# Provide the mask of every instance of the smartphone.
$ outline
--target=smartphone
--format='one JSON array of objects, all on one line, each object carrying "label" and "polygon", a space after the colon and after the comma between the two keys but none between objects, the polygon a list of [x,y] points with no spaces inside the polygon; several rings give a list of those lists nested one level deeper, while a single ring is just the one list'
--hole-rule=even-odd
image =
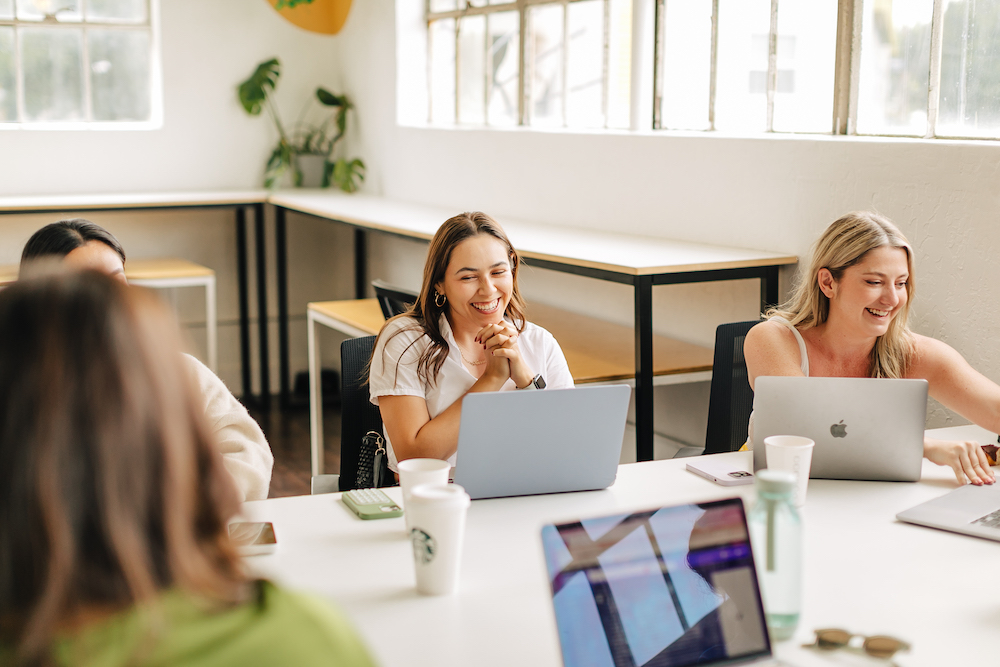
[{"label": "smartphone", "polygon": [[345,492],[342,497],[343,503],[362,519],[366,520],[398,517],[403,514],[403,510],[382,491],[376,488],[370,489],[358,489]]},{"label": "smartphone", "polygon": [[229,524],[229,534],[231,539],[237,547],[240,554],[245,556],[260,555],[272,553],[277,549],[277,541],[272,522],[238,522]]},{"label": "smartphone", "polygon": [[752,484],[754,480],[754,476],[752,472],[733,465],[731,463],[713,460],[699,460],[692,463],[687,463],[687,469],[720,485],[729,486]]}]

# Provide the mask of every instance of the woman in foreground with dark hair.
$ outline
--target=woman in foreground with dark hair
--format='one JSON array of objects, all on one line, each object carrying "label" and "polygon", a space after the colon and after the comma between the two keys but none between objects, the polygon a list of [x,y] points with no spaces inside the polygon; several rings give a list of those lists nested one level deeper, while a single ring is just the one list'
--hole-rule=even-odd
[{"label": "woman in foreground with dark hair", "polygon": [[[236,481],[241,500],[258,500],[267,498],[273,463],[273,455],[261,428],[213,371],[191,355],[184,354],[179,356],[195,376],[204,412],[216,441],[224,456],[224,463]],[[127,284],[124,268],[126,252],[114,235],[93,222],[78,218],[58,221],[45,226],[32,235],[23,249],[20,270],[21,279],[31,274],[36,262],[43,265],[46,260],[57,260],[64,266],[77,270],[94,270]]]},{"label": "woman in foreground with dark hair", "polygon": [[130,289],[97,272],[55,274],[19,282],[0,292],[0,665],[371,665],[370,658],[344,620],[321,602],[246,578],[227,534],[227,521],[238,510],[238,494],[216,448],[187,367],[177,363],[179,335],[167,309],[143,289]]},{"label": "woman in foreground with dark hair", "polygon": [[[500,225],[488,215],[478,212],[459,214],[441,225],[431,242],[419,298],[409,311],[386,322],[376,342],[370,370],[370,401],[379,406],[385,428],[390,469],[396,470],[397,461],[417,457],[440,458],[455,463],[462,399],[465,393],[573,387],[573,379],[559,345],[548,331],[527,321],[517,279],[521,261]],[[506,415],[497,415],[498,424],[504,421]]]}]

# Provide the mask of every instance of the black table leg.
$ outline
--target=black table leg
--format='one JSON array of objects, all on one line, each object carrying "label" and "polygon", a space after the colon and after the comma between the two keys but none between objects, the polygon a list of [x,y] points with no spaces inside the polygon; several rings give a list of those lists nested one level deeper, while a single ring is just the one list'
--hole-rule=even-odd
[{"label": "black table leg", "polygon": [[269,352],[268,333],[267,276],[266,265],[266,243],[264,209],[264,204],[254,204],[255,220],[255,232],[258,314],[258,337],[260,369],[260,409],[266,413],[270,408]]},{"label": "black table leg", "polygon": [[777,305],[778,299],[778,279],[779,269],[776,265],[763,268],[764,272],[760,279],[761,314],[769,307]]},{"label": "black table leg", "polygon": [[247,244],[246,209],[243,205],[236,208],[236,233],[238,288],[239,322],[240,334],[240,353],[242,396],[244,403],[250,404],[253,400],[250,359],[249,308],[247,267]]},{"label": "black table leg", "polygon": [[290,366],[288,320],[287,254],[286,209],[279,206],[276,210],[275,224],[276,262],[278,320],[280,391],[280,407],[283,412],[290,407],[290,383],[289,378]]},{"label": "black table leg", "polygon": [[367,234],[365,230],[358,228],[354,230],[355,284],[355,299],[364,299],[367,295],[367,250],[366,246]]},{"label": "black table leg", "polygon": [[653,334],[652,311],[652,276],[639,276],[635,282],[635,303],[634,307],[635,333],[636,402],[635,406],[636,424],[636,453],[638,461],[653,461],[654,418],[653,413]]}]

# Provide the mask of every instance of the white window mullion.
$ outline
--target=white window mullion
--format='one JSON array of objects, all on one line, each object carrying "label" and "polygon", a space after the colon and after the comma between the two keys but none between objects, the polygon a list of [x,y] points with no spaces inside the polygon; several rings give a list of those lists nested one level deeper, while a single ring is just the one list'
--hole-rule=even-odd
[{"label": "white window mullion", "polygon": [[484,15],[483,42],[482,48],[483,56],[483,71],[482,75],[484,84],[483,99],[483,125],[489,125],[489,104],[493,81],[493,71],[491,54],[490,35],[490,14]]},{"label": "white window mullion", "polygon": [[[654,78],[653,85],[653,129],[662,129],[662,107],[664,94],[663,85],[665,62],[664,52],[665,48],[666,12],[666,0],[655,0],[654,21],[654,49],[653,74]],[[633,32],[638,21],[633,21]],[[633,77],[633,89],[636,84],[636,78]],[[637,100],[633,91],[633,103]],[[633,41],[637,37],[633,33]],[[633,109],[633,118],[635,118],[635,113]]]},{"label": "white window mullion", "polygon": [[[433,43],[434,37],[432,27],[432,21],[428,19],[425,21],[427,28],[426,50],[425,59],[425,69],[427,96],[427,123],[431,124],[433,120],[434,101],[433,80]],[[430,12],[430,0],[425,0],[425,9],[424,16],[429,18]]]},{"label": "white window mullion", "polygon": [[715,107],[717,83],[718,45],[719,0],[713,0],[712,6],[711,37],[711,60],[709,94],[709,108],[708,112],[709,120],[709,130],[715,130]]},{"label": "white window mullion", "polygon": [[26,109],[24,85],[24,76],[22,64],[21,43],[21,34],[20,27],[15,25],[14,30],[15,75],[16,81],[15,87],[16,91],[17,122],[25,122],[26,116]]},{"label": "white window mullion", "polygon": [[569,26],[569,0],[563,0],[562,44],[560,56],[561,78],[562,91],[561,100],[561,123],[564,128],[568,126],[568,102],[569,88],[568,84]]},{"label": "white window mullion", "polygon": [[603,128],[608,128],[609,120],[610,64],[610,43],[611,21],[610,0],[604,0],[603,40],[602,49],[602,102]]},{"label": "white window mullion", "polygon": [[454,112],[455,124],[460,124],[461,120],[460,112],[461,84],[461,63],[460,48],[461,26],[461,18],[455,17],[455,61],[455,97]]},{"label": "white window mullion", "polygon": [[924,138],[931,138],[935,136],[939,107],[939,95],[941,79],[941,71],[944,4],[942,0],[934,0],[931,27],[930,54],[928,89],[927,126]]},{"label": "white window mullion", "polygon": [[768,52],[767,88],[766,97],[767,101],[766,118],[766,132],[773,132],[774,100],[777,82],[777,48],[778,36],[777,32],[778,0],[771,0],[770,7],[770,22],[769,29]]},{"label": "white window mullion", "polygon": [[[88,122],[94,120],[92,94],[92,70],[90,62],[89,43],[89,28],[85,22],[81,25],[82,33],[82,53],[81,62],[83,81],[84,107],[84,114],[85,118]],[[85,10],[85,0],[81,0],[81,12],[85,20],[86,17]]]},{"label": "white window mullion", "polygon": [[529,108],[531,96],[530,91],[533,72],[529,72],[529,64],[533,61],[528,51],[531,40],[529,38],[531,29],[528,8],[523,0],[518,0],[520,28],[519,51],[519,81],[518,94],[519,116],[518,124],[522,126],[530,125]]}]

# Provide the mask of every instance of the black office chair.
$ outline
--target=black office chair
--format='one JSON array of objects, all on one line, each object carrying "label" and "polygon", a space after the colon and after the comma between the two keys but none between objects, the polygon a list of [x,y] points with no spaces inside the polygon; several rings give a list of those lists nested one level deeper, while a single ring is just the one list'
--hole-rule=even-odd
[{"label": "black office chair", "polygon": [[747,368],[743,352],[745,335],[759,320],[722,324],[717,327],[705,448],[704,454],[738,451],[746,441],[748,420],[753,406],[753,392],[749,385]]},{"label": "black office chair", "polygon": [[418,299],[418,294],[405,289],[390,285],[381,280],[373,280],[372,284],[385,319],[404,313]]},{"label": "black office chair", "polygon": [[370,431],[382,432],[383,428],[379,408],[370,402],[367,382],[368,376],[368,364],[376,338],[375,335],[345,340],[341,345],[341,373],[342,377],[341,400],[341,456],[339,488],[342,492],[355,488],[356,484],[362,438]]}]

